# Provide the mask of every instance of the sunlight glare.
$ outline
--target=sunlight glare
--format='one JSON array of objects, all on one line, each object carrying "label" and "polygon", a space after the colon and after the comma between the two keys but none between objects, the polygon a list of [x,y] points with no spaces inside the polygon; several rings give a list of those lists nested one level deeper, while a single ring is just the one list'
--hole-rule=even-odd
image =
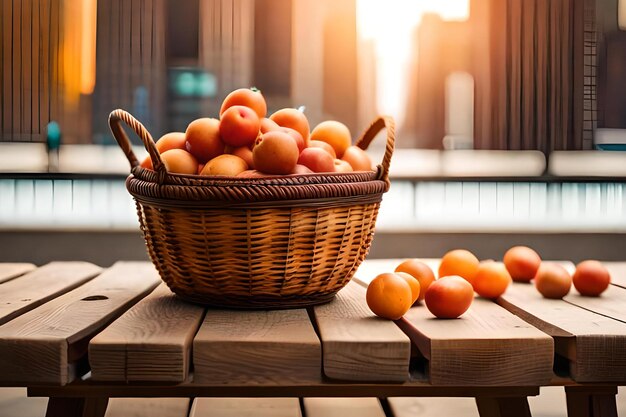
[{"label": "sunlight glare", "polygon": [[440,15],[443,20],[467,20],[469,16],[469,0],[442,0],[437,2],[408,0],[392,0],[383,3],[378,0],[357,0],[357,25],[360,38],[364,40],[373,40],[375,45],[377,81],[376,79],[377,109],[380,113],[392,115],[400,126],[403,122],[406,103],[406,89],[409,66],[415,46],[415,32],[424,13],[435,13]]}]

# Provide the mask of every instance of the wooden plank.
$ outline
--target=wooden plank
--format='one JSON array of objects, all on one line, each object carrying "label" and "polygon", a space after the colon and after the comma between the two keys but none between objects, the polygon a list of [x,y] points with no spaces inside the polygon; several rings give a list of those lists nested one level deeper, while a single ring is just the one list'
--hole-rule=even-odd
[{"label": "wooden plank", "polygon": [[491,301],[480,298],[476,298],[467,312],[457,320],[437,320],[424,306],[412,307],[398,323],[429,362],[429,378],[432,385],[472,385],[485,386],[546,385],[551,378],[554,352],[553,341],[550,337],[511,314]]},{"label": "wooden plank", "polygon": [[247,416],[264,417],[301,417],[302,415],[298,398],[196,398],[191,409],[189,417],[243,417]]},{"label": "wooden plank", "polygon": [[203,317],[204,308],[198,305],[187,303],[179,299],[165,284],[161,284],[158,288],[119,318],[110,326],[91,340],[89,347],[89,358],[93,380],[124,381],[172,381],[181,382],[187,379],[190,364],[191,344]]},{"label": "wooden plank", "polygon": [[0,327],[0,367],[3,371],[0,375],[0,385],[9,385],[66,384],[76,377],[74,363],[86,355],[89,340],[140,299],[153,290],[158,284],[160,279],[152,264],[144,262],[118,262],[99,276],[72,291],[57,298],[36,309],[29,312]]},{"label": "wooden plank", "polygon": [[498,303],[531,324],[554,338],[556,353],[570,360],[570,372],[575,380],[579,382],[626,381],[626,323],[621,322],[589,311],[562,300],[552,300],[543,298],[532,285],[514,282],[504,295],[499,298]]},{"label": "wooden plank", "polygon": [[28,263],[0,263],[0,283],[6,282],[31,271],[37,267],[35,265]]},{"label": "wooden plank", "polygon": [[248,382],[259,383],[285,383],[321,381],[321,345],[306,311],[302,308],[292,310],[260,311],[241,311],[209,310],[194,340],[193,347],[194,381],[200,383],[205,382],[231,384]]},{"label": "wooden plank", "polygon": [[365,298],[365,289],[355,282],[351,282],[339,292],[333,301],[313,308],[323,347],[323,362],[324,374],[330,378],[357,381],[406,381],[409,376],[410,341],[397,327],[392,321],[378,318],[370,311]]},{"label": "wooden plank", "polygon": [[624,288],[626,288],[626,263],[622,262],[603,262],[603,264],[609,271],[611,278],[611,284]]},{"label": "wooden plank", "polygon": [[67,292],[81,285],[101,272],[102,268],[86,262],[52,262],[25,275],[19,279],[6,282],[2,285],[2,295],[0,295],[0,326],[58,296]]},{"label": "wooden plank", "polygon": [[306,417],[386,417],[378,398],[304,398],[303,403]]},{"label": "wooden plank", "polygon": [[606,291],[602,293],[599,297],[594,297],[582,296],[574,289],[563,299],[569,303],[607,317],[626,323],[626,289],[610,284]]},{"label": "wooden plank", "polygon": [[187,398],[110,398],[105,417],[186,417],[188,414],[190,400]]}]

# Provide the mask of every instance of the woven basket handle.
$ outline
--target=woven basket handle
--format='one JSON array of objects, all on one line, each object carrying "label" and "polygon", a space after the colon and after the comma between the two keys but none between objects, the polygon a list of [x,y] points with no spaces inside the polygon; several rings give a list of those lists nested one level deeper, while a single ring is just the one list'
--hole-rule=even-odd
[{"label": "woven basket handle", "polygon": [[131,141],[121,125],[122,121],[134,131],[142,141],[152,160],[153,167],[157,174],[157,181],[162,184],[167,174],[167,170],[162,160],[152,137],[146,128],[136,119],[129,113],[120,109],[116,109],[109,114],[109,125],[113,135],[128,159],[131,166],[131,173],[141,164],[132,150]]},{"label": "woven basket handle", "polygon": [[371,124],[357,141],[356,145],[362,149],[366,150],[372,141],[382,129],[386,129],[387,137],[385,152],[383,158],[382,163],[377,166],[378,170],[378,179],[382,180],[389,184],[389,180],[388,176],[391,159],[394,150],[395,142],[395,124],[393,120],[390,116],[381,116],[376,119]]}]

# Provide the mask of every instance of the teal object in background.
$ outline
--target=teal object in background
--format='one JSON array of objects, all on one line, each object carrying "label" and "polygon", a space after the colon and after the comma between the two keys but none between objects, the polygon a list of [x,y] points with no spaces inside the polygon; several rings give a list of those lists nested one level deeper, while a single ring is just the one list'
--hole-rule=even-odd
[{"label": "teal object in background", "polygon": [[596,144],[596,148],[599,150],[608,151],[626,151],[626,144]]},{"label": "teal object in background", "polygon": [[49,150],[54,150],[60,148],[61,140],[62,136],[60,127],[57,122],[53,121],[48,123],[47,128],[46,144]]}]

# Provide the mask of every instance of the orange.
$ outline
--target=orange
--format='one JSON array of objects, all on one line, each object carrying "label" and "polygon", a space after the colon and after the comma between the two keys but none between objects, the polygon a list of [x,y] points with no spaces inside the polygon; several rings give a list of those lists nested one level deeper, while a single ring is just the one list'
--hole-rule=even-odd
[{"label": "orange", "polygon": [[426,292],[425,299],[426,306],[430,312],[438,318],[452,319],[460,316],[465,313],[472,303],[474,296],[474,292],[470,283],[462,277],[456,276],[447,276],[437,280],[431,284]]},{"label": "orange", "polygon": [[220,111],[220,117],[229,108],[236,105],[242,105],[251,108],[258,116],[261,119],[265,117],[267,112],[267,106],[266,101],[260,90],[253,88],[240,88],[229,93],[223,101]]},{"label": "orange", "polygon": [[572,278],[565,268],[558,264],[548,263],[542,263],[534,279],[536,289],[546,298],[557,299],[562,298],[568,294],[571,288]]},{"label": "orange", "polygon": [[394,273],[384,273],[375,277],[368,286],[366,294],[366,302],[373,313],[380,317],[395,320],[400,318],[411,308],[413,294],[410,286],[404,278]]},{"label": "orange", "polygon": [[599,261],[593,260],[587,260],[579,263],[572,278],[574,287],[581,295],[590,296],[598,296],[607,289],[610,283],[610,275],[607,269]]},{"label": "orange", "polygon": [[417,301],[422,301],[428,288],[435,280],[434,274],[430,267],[424,263],[419,261],[416,259],[409,259],[402,262],[396,267],[395,272],[404,272],[409,274],[419,281],[421,290]]},{"label": "orange", "polygon": [[492,261],[484,261],[479,264],[478,270],[474,278],[473,283],[474,289],[481,297],[493,299],[498,297],[504,293],[512,281],[511,277],[504,264]]},{"label": "orange", "polygon": [[396,274],[402,277],[408,283],[411,288],[412,295],[411,302],[411,306],[417,301],[419,296],[420,296],[421,290],[420,284],[418,280],[411,275],[407,273],[403,272],[396,272]]},{"label": "orange", "polygon": [[541,263],[541,257],[532,249],[525,246],[514,246],[505,253],[503,260],[505,266],[514,281],[523,282],[530,282],[534,277]]},{"label": "orange", "polygon": [[[320,122],[311,132],[310,137],[311,140],[317,140],[325,142],[332,146],[336,154],[337,158],[342,158],[345,152],[351,145],[351,134],[347,126],[340,122],[331,120]],[[367,169],[370,170],[371,166]],[[356,171],[357,169],[353,166]]]},{"label": "orange", "polygon": [[479,267],[479,261],[473,253],[464,249],[458,249],[447,252],[442,258],[439,266],[438,273],[439,278],[447,276],[457,275],[462,277],[472,284]]},{"label": "orange", "polygon": [[295,130],[301,135],[304,140],[305,146],[303,147],[308,147],[309,137],[310,133],[309,130],[310,128],[308,120],[302,111],[292,108],[284,108],[277,111],[270,116],[271,120],[280,126],[290,128]]}]

